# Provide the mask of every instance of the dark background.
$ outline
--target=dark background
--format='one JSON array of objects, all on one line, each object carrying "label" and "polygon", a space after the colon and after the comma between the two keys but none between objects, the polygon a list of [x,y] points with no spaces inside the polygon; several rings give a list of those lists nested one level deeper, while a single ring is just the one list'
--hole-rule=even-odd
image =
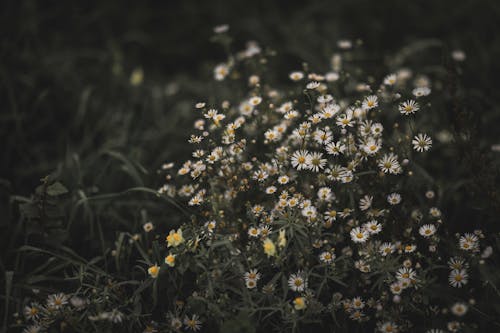
[{"label": "dark background", "polygon": [[[94,125],[111,112],[109,104],[116,106],[115,101],[124,99],[119,87],[134,67],[143,67],[147,81],[158,83],[193,81],[198,82],[210,79],[207,64],[223,60],[222,50],[209,41],[214,25],[228,23],[237,45],[251,39],[280,51],[282,69],[298,68],[301,59],[318,66],[326,64],[338,38],[362,39],[373,61],[379,61],[412,42],[424,39],[440,39],[450,51],[455,48],[463,49],[467,55],[462,83],[471,97],[480,100],[477,110],[481,135],[493,141],[499,140],[494,123],[498,124],[500,47],[500,3],[493,0],[429,1],[172,1],[2,1],[0,18],[1,32],[0,97],[2,101],[0,121],[1,142],[3,146],[0,174],[3,184],[16,193],[27,193],[36,185],[40,176],[51,172],[69,151],[94,150],[116,130],[116,123],[108,121],[109,129]],[[86,119],[75,119],[85,89],[92,89],[95,99],[99,95],[100,103]],[[92,124],[92,133],[82,133],[85,124]],[[148,168],[156,167],[159,161],[147,159]],[[173,109],[168,111],[172,119],[178,118]],[[185,83],[194,91],[195,84]],[[142,125],[148,124],[147,119],[141,119]],[[113,68],[121,74],[113,76]],[[129,111],[121,109],[122,115]]]}]

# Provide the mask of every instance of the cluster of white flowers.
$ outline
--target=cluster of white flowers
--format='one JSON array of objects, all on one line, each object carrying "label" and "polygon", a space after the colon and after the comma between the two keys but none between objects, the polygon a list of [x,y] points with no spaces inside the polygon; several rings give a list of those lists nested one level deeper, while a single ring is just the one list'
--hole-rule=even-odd
[{"label": "cluster of white flowers", "polygon": [[[433,141],[429,135],[419,131],[417,116],[432,111],[427,107],[431,92],[430,80],[421,78],[412,82],[412,72],[404,68],[386,76],[378,87],[373,87],[341,70],[322,74],[298,70],[290,72],[289,79],[300,86],[292,94],[273,88],[262,78],[253,73],[249,79],[250,91],[241,101],[224,101],[221,108],[199,103],[197,109],[205,120],[198,118],[190,143],[195,145],[193,159],[185,162],[177,173],[191,179],[166,184],[159,192],[188,198],[190,206],[195,202],[205,219],[214,221],[209,234],[205,222],[189,227],[193,237],[209,246],[214,239],[229,239],[239,250],[233,259],[249,269],[241,273],[246,289],[256,293],[275,294],[279,276],[288,276],[285,297],[291,297],[292,311],[304,311],[324,297],[320,292],[344,285],[346,295],[337,294],[327,308],[335,311],[337,303],[355,322],[368,322],[376,318],[378,331],[384,332],[411,331],[415,324],[393,315],[395,308],[401,314],[410,310],[416,299],[423,299],[422,287],[431,282],[430,272],[440,261],[429,256],[438,251],[441,237],[438,232],[443,222],[442,212],[433,205],[435,194],[431,189],[420,195],[409,188],[409,181],[419,175],[413,163],[432,148]],[[449,286],[458,288],[467,284],[469,276],[465,259],[454,257],[450,259]],[[472,254],[479,250],[479,237],[475,234],[466,234],[459,239],[459,249]],[[465,302],[455,302],[451,307],[452,313],[459,318],[468,311]],[[217,80],[224,80],[228,73],[218,66],[215,71]],[[259,52],[250,52],[244,58],[265,57]],[[462,326],[462,322],[452,321],[447,326]],[[334,57],[337,65],[343,58],[337,53]],[[232,63],[232,70],[237,73],[237,63]],[[260,280],[268,281],[259,290]],[[366,285],[371,286],[372,292],[366,292]],[[355,290],[350,299],[348,290]]]},{"label": "cluster of white flowers", "polygon": [[[193,148],[189,159],[176,168],[169,162],[162,171],[170,174],[158,193],[188,205],[193,218],[167,235],[164,262],[152,259],[147,270],[151,279],[181,278],[189,269],[197,276],[190,286],[190,297],[203,300],[209,310],[190,316],[176,312],[178,300],[171,306],[169,330],[200,330],[202,322],[209,322],[223,310],[235,316],[235,309],[247,309],[249,313],[271,312],[280,314],[284,324],[345,313],[349,325],[370,325],[381,332],[414,332],[421,329],[440,333],[440,328],[423,326],[434,321],[407,320],[410,313],[414,318],[451,311],[454,317],[434,320],[452,332],[466,325],[460,320],[473,300],[442,299],[428,292],[429,288],[463,288],[471,278],[468,261],[475,259],[480,251],[482,234],[477,230],[459,237],[457,246],[450,249],[443,240],[444,218],[432,187],[438,186],[422,176],[422,162],[431,152],[433,141],[418,118],[434,111],[428,106],[432,97],[431,78],[416,76],[405,67],[386,74],[377,85],[349,70],[341,52],[351,52],[353,46],[350,41],[339,41],[339,52],[332,55],[332,69],[324,73],[311,72],[308,67],[290,72],[286,84],[273,87],[258,66],[268,62],[268,55],[254,42],[248,44],[246,49],[214,68],[214,78],[222,84],[228,80],[233,97],[216,104],[201,101],[193,107],[197,117],[188,142]],[[448,279],[439,272],[448,260],[450,271]],[[247,88],[243,93],[237,89],[241,83]],[[144,230],[151,231],[154,226],[145,224]]]}]

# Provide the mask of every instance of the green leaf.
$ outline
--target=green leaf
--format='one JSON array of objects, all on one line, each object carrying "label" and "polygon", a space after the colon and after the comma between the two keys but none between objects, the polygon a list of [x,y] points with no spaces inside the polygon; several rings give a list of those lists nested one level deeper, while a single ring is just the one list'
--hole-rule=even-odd
[{"label": "green leaf", "polygon": [[246,333],[255,333],[256,331],[255,327],[251,321],[249,316],[241,312],[236,318],[224,322],[220,330],[221,333],[231,333],[235,332]]},{"label": "green leaf", "polygon": [[48,186],[47,189],[47,194],[50,196],[57,196],[68,193],[68,191],[66,187],[59,182],[55,182],[55,183]]}]

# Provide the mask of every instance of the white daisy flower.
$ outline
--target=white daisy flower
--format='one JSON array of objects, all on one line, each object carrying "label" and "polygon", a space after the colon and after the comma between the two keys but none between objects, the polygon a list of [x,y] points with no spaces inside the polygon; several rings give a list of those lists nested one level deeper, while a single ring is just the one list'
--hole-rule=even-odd
[{"label": "white daisy flower", "polygon": [[454,270],[459,270],[463,269],[468,268],[468,265],[464,258],[458,257],[454,257],[450,258],[448,262],[447,262],[450,269]]},{"label": "white daisy flower", "polygon": [[214,33],[220,34],[228,31],[229,29],[229,25],[225,24],[221,25],[219,25],[214,27],[213,29]]},{"label": "white daisy flower", "polygon": [[313,137],[313,138],[317,143],[322,144],[327,144],[331,142],[333,137],[332,136],[332,132],[328,130],[318,130],[314,132]]},{"label": "white daisy flower", "polygon": [[371,133],[376,137],[380,137],[383,131],[383,125],[379,123],[376,123],[371,126]]},{"label": "white daisy flower", "polygon": [[256,270],[258,269],[253,269],[245,273],[243,277],[245,281],[245,284],[248,289],[252,289],[256,287],[257,286],[257,282],[260,280],[261,276],[261,274]]},{"label": "white daisy flower", "polygon": [[388,74],[384,79],[384,84],[387,85],[391,86],[397,83],[397,78],[396,74]]},{"label": "white daisy flower", "polygon": [[302,213],[303,216],[309,218],[309,219],[314,218],[317,216],[317,209],[313,206],[309,206],[304,208],[303,208],[301,213]]},{"label": "white daisy flower", "polygon": [[391,284],[390,287],[391,292],[395,295],[400,295],[404,289],[404,288],[402,283],[398,281]]},{"label": "white daisy flower", "polygon": [[254,227],[250,227],[248,230],[248,234],[250,237],[254,237],[255,238],[259,236],[260,234],[260,230],[258,228]]},{"label": "white daisy flower", "polygon": [[193,331],[197,331],[201,329],[201,324],[203,323],[199,320],[199,316],[197,315],[192,315],[192,317],[190,319],[187,315],[184,320],[184,324],[187,330],[188,329]]},{"label": "white daisy flower", "polygon": [[262,101],[262,97],[256,96],[252,97],[251,97],[248,102],[253,106],[255,106],[259,105]]},{"label": "white daisy flower", "polygon": [[306,86],[307,89],[313,90],[319,87],[320,85],[320,83],[316,81],[311,81],[313,82],[309,82]]},{"label": "white daisy flower", "polygon": [[420,109],[419,104],[414,100],[408,100],[399,105],[399,109],[400,113],[406,115],[412,114],[416,112]]},{"label": "white daisy flower", "polygon": [[380,140],[369,139],[362,147],[363,151],[367,154],[369,155],[373,155],[377,153],[381,148],[381,144]]},{"label": "white daisy flower", "polygon": [[380,332],[385,333],[397,333],[398,331],[398,326],[393,322],[386,322],[381,324],[380,323],[379,330]]},{"label": "white daisy flower", "polygon": [[355,227],[357,228],[353,228],[350,232],[351,239],[356,243],[362,243],[366,242],[369,236],[369,233],[359,227]]},{"label": "white daisy flower", "polygon": [[427,151],[431,148],[432,144],[432,139],[426,134],[418,133],[420,134],[416,135],[412,141],[413,146],[414,150],[418,151],[419,152],[423,152]]},{"label": "white daisy flower", "polygon": [[337,117],[336,122],[337,125],[343,128],[348,127],[353,127],[354,125],[353,116],[353,112],[352,110],[348,110],[345,114],[342,114]]},{"label": "white daisy flower", "polygon": [[338,41],[337,40],[337,45],[339,48],[344,50],[352,48],[352,42],[351,40],[343,39]]},{"label": "white daisy flower", "polygon": [[340,106],[337,104],[329,104],[325,106],[321,112],[321,117],[324,119],[329,119],[335,116],[340,110]]},{"label": "white daisy flower", "polygon": [[430,224],[428,224],[421,226],[419,229],[419,234],[422,236],[427,238],[432,236],[434,235],[436,231],[436,227],[434,225]]},{"label": "white daisy flower", "polygon": [[327,187],[323,187],[319,189],[317,193],[318,199],[321,201],[327,202],[332,200],[333,198],[333,194],[331,189]]},{"label": "white daisy flower", "polygon": [[310,154],[310,159],[309,157],[307,168],[315,172],[319,172],[320,169],[321,171],[325,167],[327,160],[322,158],[323,154],[321,153],[315,152]]},{"label": "white daisy flower", "polygon": [[287,175],[283,175],[278,177],[278,183],[282,185],[284,185],[288,183],[290,179]]},{"label": "white daisy flower", "polygon": [[465,235],[460,237],[459,241],[459,245],[460,249],[467,251],[476,251],[478,248],[478,237],[475,235],[470,233],[466,233]]},{"label": "white daisy flower", "polygon": [[214,69],[214,76],[215,80],[220,81],[224,80],[229,73],[229,67],[225,64],[218,64]]},{"label": "white daisy flower", "polygon": [[379,248],[379,252],[382,256],[386,256],[390,254],[394,253],[394,252],[396,248],[394,245],[388,242],[384,242]]},{"label": "white daisy flower", "polygon": [[265,139],[269,141],[274,142],[279,141],[281,138],[281,134],[277,131],[273,129],[268,129],[264,134]]},{"label": "white daisy flower", "polygon": [[274,194],[277,190],[278,189],[274,186],[270,186],[266,188],[266,194]]},{"label": "white daisy flower", "polygon": [[252,115],[254,108],[254,106],[248,102],[246,101],[239,105],[239,110],[240,114],[245,115],[243,116],[248,116]]},{"label": "white daisy flower", "polygon": [[266,226],[264,226],[260,228],[259,227],[260,235],[263,237],[267,237],[269,235],[272,230],[270,226],[264,225]]},{"label": "white daisy flower", "polygon": [[284,117],[285,119],[290,120],[297,118],[301,115],[300,114],[297,110],[292,110],[288,112],[287,112]]},{"label": "white daisy flower", "polygon": [[462,302],[458,302],[452,305],[454,306],[451,307],[451,311],[455,316],[459,316],[459,317],[463,316],[467,313],[468,309],[468,305]]},{"label": "white daisy flower", "polygon": [[365,211],[371,208],[373,200],[373,196],[365,195],[364,197],[360,199],[359,204],[360,209],[363,211]]},{"label": "white daisy flower", "polygon": [[451,56],[455,61],[460,62],[464,61],[466,58],[466,53],[462,50],[453,50],[451,54]]},{"label": "white daisy flower", "polygon": [[304,271],[300,271],[296,273],[291,275],[288,280],[288,284],[290,288],[294,291],[302,292],[303,291],[307,288],[307,280],[304,276]]},{"label": "white daisy flower", "polygon": [[415,97],[419,98],[417,97],[427,96],[431,93],[431,89],[427,87],[418,87],[414,89],[413,89],[412,93]]},{"label": "white daisy flower", "polygon": [[378,106],[378,97],[375,95],[371,95],[367,97],[366,97],[362,104],[362,108],[366,110],[369,110],[374,108]]},{"label": "white daisy flower", "polygon": [[371,220],[373,221],[368,222],[363,225],[363,228],[369,232],[371,234],[377,234],[381,232],[382,230],[382,226],[375,220]]},{"label": "white daisy flower", "polygon": [[396,274],[396,277],[399,281],[406,282],[404,281],[409,282],[414,281],[416,278],[416,274],[414,270],[410,268],[404,267],[398,270]]},{"label": "white daisy flower", "polygon": [[255,171],[252,177],[253,179],[259,181],[257,182],[262,182],[266,180],[268,177],[269,176],[267,172],[262,170],[259,170]]},{"label": "white daisy flower", "polygon": [[449,278],[449,282],[452,287],[460,288],[468,282],[468,274],[466,270],[464,269],[455,269],[450,272]]},{"label": "white daisy flower", "polygon": [[245,285],[247,289],[254,289],[257,285],[257,280],[248,279],[246,280],[245,281]]},{"label": "white daisy flower", "polygon": [[300,170],[307,169],[311,158],[311,154],[308,151],[304,150],[301,150],[297,151],[292,155],[291,160],[292,166],[298,170]]},{"label": "white daisy flower", "polygon": [[327,154],[333,155],[336,156],[345,152],[346,148],[346,146],[342,143],[339,141],[335,142],[331,142],[326,145],[326,150]]},{"label": "white daisy flower", "polygon": [[58,294],[53,294],[48,296],[47,302],[47,306],[50,308],[55,309],[59,309],[63,307],[64,307],[64,305],[68,304],[68,296],[63,293],[56,293]]},{"label": "white daisy flower", "polygon": [[29,320],[37,320],[39,317],[41,309],[42,311],[42,306],[39,304],[34,302],[29,305],[30,306],[25,306],[23,310],[23,313],[26,319]]},{"label": "white daisy flower", "polygon": [[213,233],[215,229],[216,225],[216,221],[209,221],[205,223],[204,226],[207,230],[209,233]]},{"label": "white daisy flower", "polygon": [[304,78],[304,73],[299,71],[294,71],[289,74],[289,78],[293,81],[298,81]]},{"label": "white daisy flower", "polygon": [[329,72],[325,74],[325,77],[326,81],[330,82],[334,82],[338,80],[340,76],[339,75],[337,72]]},{"label": "white daisy flower", "polygon": [[392,174],[398,174],[402,172],[402,169],[400,163],[398,162],[397,155],[391,153],[389,154],[385,154],[382,158],[378,160],[378,165],[382,172]]},{"label": "white daisy flower", "polygon": [[329,210],[324,213],[324,219],[327,221],[332,222],[336,220],[337,215],[338,215],[336,210]]},{"label": "white daisy flower", "polygon": [[335,254],[329,251],[323,251],[319,256],[320,261],[327,264],[332,263],[335,258]]},{"label": "white daisy flower", "polygon": [[318,104],[319,103],[324,104],[332,101],[333,100],[333,96],[329,94],[324,94],[326,95],[321,95],[317,97]]},{"label": "white daisy flower", "polygon": [[396,205],[400,203],[402,199],[400,194],[398,193],[392,193],[387,196],[387,202],[392,205]]},{"label": "white daisy flower", "polygon": [[362,299],[361,297],[356,297],[352,299],[351,304],[352,308],[357,309],[363,309],[365,307],[365,303]]}]

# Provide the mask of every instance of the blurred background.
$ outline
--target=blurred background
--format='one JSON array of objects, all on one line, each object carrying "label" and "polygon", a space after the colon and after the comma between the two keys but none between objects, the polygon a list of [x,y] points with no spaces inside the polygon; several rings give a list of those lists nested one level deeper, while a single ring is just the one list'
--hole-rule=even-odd
[{"label": "blurred background", "polygon": [[[68,1],[4,0],[0,5],[0,140],[2,148],[0,164],[1,258],[0,264],[2,296],[8,309],[9,300],[24,296],[33,281],[26,277],[38,259],[22,256],[16,249],[27,244],[42,246],[66,245],[87,259],[107,251],[115,239],[116,230],[137,231],[143,223],[153,217],[169,216],[175,225],[180,219],[180,214],[167,215],[173,205],[158,205],[158,199],[144,193],[127,195],[130,188],[157,188],[163,183],[156,171],[166,161],[174,161],[190,156],[185,144],[193,118],[191,111],[195,101],[209,99],[212,89],[212,68],[226,58],[223,48],[211,42],[214,25],[229,24],[235,50],[240,50],[249,39],[278,52],[277,72],[285,79],[289,70],[299,69],[304,60],[316,71],[325,71],[339,39],[361,40],[366,51],[362,60],[378,79],[386,74],[380,64],[390,65],[400,57],[409,58],[405,64],[437,66],[448,81],[445,101],[434,112],[442,112],[453,130],[467,139],[456,143],[454,152],[436,158],[435,173],[448,177],[448,201],[443,203],[445,211],[460,223],[488,223],[491,230],[498,231],[499,193],[498,161],[500,153],[492,151],[492,145],[500,143],[500,82],[500,2],[495,0],[387,1],[357,0],[317,1]],[[466,56],[459,69],[449,67],[449,61],[452,50],[462,50]],[[53,201],[47,201],[48,188],[57,179],[68,191],[52,188]],[[407,55],[422,49],[432,50],[413,59]],[[10,311],[4,308],[2,314],[5,319]],[[45,210],[45,203],[54,209]]]},{"label": "blurred background", "polygon": [[[224,60],[224,50],[210,42],[213,26],[229,23],[236,46],[253,39],[280,52],[280,66],[285,70],[300,67],[302,59],[320,71],[326,66],[339,38],[362,39],[373,63],[380,63],[388,56],[417,41],[434,40],[442,42],[446,51],[461,49],[466,53],[462,83],[474,103],[478,103],[476,108],[478,132],[486,139],[500,142],[495,124],[499,123],[498,75],[500,68],[500,2],[492,0],[432,1],[297,1],[197,1],[68,1],[4,0],[1,6],[1,32],[0,97],[3,102],[0,122],[3,147],[0,174],[2,185],[15,193],[28,193],[38,182],[40,177],[53,171],[69,153],[92,154],[104,145],[125,148],[131,153],[141,154],[141,160],[150,170],[173,153],[170,142],[176,134],[171,131],[184,118],[182,104],[199,95],[207,95],[203,90],[205,82],[210,79],[212,65]],[[143,69],[145,85],[155,88],[147,93],[128,89],[131,71]],[[154,96],[177,95],[160,106]]]}]

